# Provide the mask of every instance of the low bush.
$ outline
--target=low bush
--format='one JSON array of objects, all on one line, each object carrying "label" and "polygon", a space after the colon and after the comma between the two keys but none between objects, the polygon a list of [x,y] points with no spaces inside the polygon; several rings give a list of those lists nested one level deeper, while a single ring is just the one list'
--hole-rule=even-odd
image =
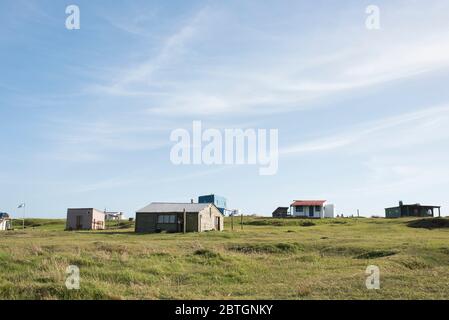
[{"label": "low bush", "polygon": [[372,259],[386,257],[391,256],[397,254],[397,252],[396,251],[388,250],[376,250],[372,251],[369,251],[356,256],[355,258],[358,259]]},{"label": "low bush", "polygon": [[298,243],[259,243],[257,244],[238,244],[229,246],[228,249],[234,251],[245,253],[293,253],[304,250]]},{"label": "low bush", "polygon": [[432,230],[432,229],[449,228],[449,219],[443,218],[428,218],[424,219],[414,220],[407,223],[407,226],[413,228],[422,228]]}]

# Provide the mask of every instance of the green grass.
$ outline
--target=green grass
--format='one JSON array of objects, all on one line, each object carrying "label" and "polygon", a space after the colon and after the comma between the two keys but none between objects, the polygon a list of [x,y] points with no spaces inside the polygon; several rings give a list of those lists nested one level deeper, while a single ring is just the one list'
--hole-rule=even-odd
[{"label": "green grass", "polygon": [[[0,279],[0,299],[252,299],[447,299],[449,295],[449,229],[443,227],[447,222],[416,222],[420,219],[327,219],[323,220],[277,219],[245,217],[244,230],[240,229],[240,218],[234,220],[234,231],[230,231],[230,220],[226,219],[226,231],[185,234],[133,234],[133,222],[125,222],[118,226],[109,223],[106,231],[64,231],[65,220],[26,219],[26,230],[21,230],[21,220],[14,221],[15,231],[0,232],[0,269],[3,275]],[[367,290],[365,286],[365,270],[368,265],[378,265],[381,273],[381,290]],[[65,286],[65,271],[68,265],[78,265],[81,273],[81,290],[67,290]]]},{"label": "green grass", "polygon": [[14,229],[22,229],[23,225],[24,225],[26,229],[43,228],[46,230],[60,230],[65,228],[65,220],[61,219],[25,219],[25,222],[21,219],[14,219],[13,218],[12,223]]}]

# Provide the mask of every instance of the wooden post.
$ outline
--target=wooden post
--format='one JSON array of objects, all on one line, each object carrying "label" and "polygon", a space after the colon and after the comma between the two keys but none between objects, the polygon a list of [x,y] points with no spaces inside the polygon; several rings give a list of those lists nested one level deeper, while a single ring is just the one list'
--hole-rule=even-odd
[{"label": "wooden post", "polygon": [[231,231],[234,231],[234,213],[231,213]]},{"label": "wooden post", "polygon": [[186,233],[186,210],[184,207],[183,214],[183,233]]}]

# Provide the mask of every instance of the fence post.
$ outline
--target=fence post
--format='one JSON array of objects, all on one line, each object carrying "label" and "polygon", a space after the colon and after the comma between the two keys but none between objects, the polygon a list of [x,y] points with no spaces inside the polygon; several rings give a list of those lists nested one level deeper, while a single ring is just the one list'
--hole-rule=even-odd
[{"label": "fence post", "polygon": [[183,233],[186,233],[186,210],[184,207],[183,214]]}]

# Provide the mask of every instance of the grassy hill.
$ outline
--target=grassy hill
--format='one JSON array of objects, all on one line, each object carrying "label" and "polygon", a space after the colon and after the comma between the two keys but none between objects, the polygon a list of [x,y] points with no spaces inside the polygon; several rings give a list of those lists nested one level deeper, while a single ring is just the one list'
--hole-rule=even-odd
[{"label": "grassy hill", "polygon": [[[66,232],[64,220],[26,219],[26,230],[21,230],[21,220],[14,221],[15,231],[0,232],[0,268],[5,276],[0,277],[0,299],[167,299],[172,298],[201,299],[430,299],[449,297],[449,231],[447,219],[422,221],[415,219],[334,219],[318,220],[251,218],[245,218],[242,231],[239,218],[234,220],[234,233],[230,229],[230,220],[226,220],[226,231],[195,234],[135,234],[130,222],[104,231],[84,231]],[[81,290],[67,290],[65,286],[65,271],[68,265],[78,265],[81,273]],[[365,286],[365,271],[368,265],[378,265],[381,273],[381,290],[367,290]]]},{"label": "grassy hill", "polygon": [[64,230],[65,226],[65,219],[25,219],[24,224],[22,219],[13,219],[13,224],[12,222],[13,227],[15,230],[20,229],[22,229],[23,225],[24,225],[26,229],[33,229],[38,228],[41,230]]}]

